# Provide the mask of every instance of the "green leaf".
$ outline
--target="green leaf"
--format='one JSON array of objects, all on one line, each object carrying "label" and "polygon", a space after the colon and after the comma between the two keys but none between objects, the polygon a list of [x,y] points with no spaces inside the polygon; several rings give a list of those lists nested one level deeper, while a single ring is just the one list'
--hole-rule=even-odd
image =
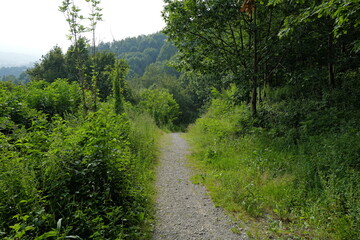
[{"label": "green leaf", "polygon": [[17,223],[18,224],[16,224],[12,226],[10,226],[10,228],[15,230],[17,232],[21,229],[21,225]]},{"label": "green leaf", "polygon": [[58,235],[58,231],[54,230],[47,232],[44,234],[34,239],[37,240],[41,240],[46,239],[50,237],[57,237]]},{"label": "green leaf", "polygon": [[28,226],[25,228],[25,232],[26,231],[34,230],[36,228],[32,226]]}]

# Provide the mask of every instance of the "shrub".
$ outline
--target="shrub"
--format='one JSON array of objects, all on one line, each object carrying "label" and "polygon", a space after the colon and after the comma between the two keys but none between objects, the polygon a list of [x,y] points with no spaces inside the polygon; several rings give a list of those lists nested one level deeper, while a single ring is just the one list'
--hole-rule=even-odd
[{"label": "shrub", "polygon": [[16,86],[12,84],[8,83],[0,82],[0,130],[4,132],[8,132],[8,133],[12,132],[15,125],[21,126],[25,126],[27,128],[31,126],[32,119],[36,116],[37,112],[29,107],[27,103],[24,98],[24,93],[25,95],[26,89],[22,86]]},{"label": "shrub", "polygon": [[84,119],[68,115],[66,120],[57,114],[49,121],[45,114],[38,114],[30,127],[9,135],[0,134],[0,145],[2,149],[0,156],[0,166],[2,170],[0,174],[0,235],[2,239],[31,239],[62,238],[69,237],[81,239],[146,239],[149,234],[149,222],[152,216],[150,183],[152,178],[152,168],[155,155],[155,134],[156,128],[149,119],[143,118],[143,126],[149,127],[144,133],[134,127],[141,124],[135,123],[124,114],[120,115],[115,114],[109,103],[101,103],[101,110],[90,114]]},{"label": "shrub", "polygon": [[80,103],[80,88],[76,82],[70,83],[65,79],[58,79],[50,84],[44,81],[35,81],[30,84],[27,90],[26,99],[29,107],[33,108],[48,114],[50,118],[56,114],[63,116],[68,113],[69,114],[77,112],[78,107]]},{"label": "shrub", "polygon": [[174,121],[179,115],[179,106],[174,99],[172,95],[165,90],[159,89],[154,89],[152,90],[148,89],[144,89],[140,95],[140,101],[138,105],[140,108],[147,112],[153,117],[155,121],[158,126],[167,126],[171,127]]}]

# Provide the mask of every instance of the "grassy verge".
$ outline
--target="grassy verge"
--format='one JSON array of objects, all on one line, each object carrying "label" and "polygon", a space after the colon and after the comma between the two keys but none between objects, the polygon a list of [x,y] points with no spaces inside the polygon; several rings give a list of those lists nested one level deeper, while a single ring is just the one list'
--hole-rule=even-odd
[{"label": "grassy verge", "polygon": [[236,217],[246,223],[244,227],[251,238],[258,239],[356,239],[360,238],[359,225],[360,218],[359,183],[360,178],[358,160],[360,149],[356,142],[360,141],[360,136],[357,131],[350,130],[340,133],[332,133],[303,137],[294,142],[292,137],[286,136],[276,136],[273,130],[254,127],[248,110],[243,106],[235,106],[222,99],[215,99],[206,114],[190,127],[187,137],[194,147],[193,161],[199,172],[194,181],[204,184],[208,188],[215,203],[231,212]]},{"label": "grassy verge", "polygon": [[136,110],[129,105],[126,110],[131,120],[131,128],[132,130],[130,136],[131,142],[135,143],[133,152],[136,156],[137,161],[135,161],[135,170],[137,173],[137,177],[134,181],[136,188],[140,191],[142,196],[144,197],[142,203],[145,207],[144,216],[141,226],[143,235],[140,239],[150,239],[152,230],[153,230],[155,210],[154,208],[155,204],[156,191],[154,183],[156,176],[156,167],[157,163],[156,160],[159,154],[158,150],[160,145],[162,144],[163,135],[163,131],[158,128],[155,123],[153,118],[149,115],[147,113]]}]

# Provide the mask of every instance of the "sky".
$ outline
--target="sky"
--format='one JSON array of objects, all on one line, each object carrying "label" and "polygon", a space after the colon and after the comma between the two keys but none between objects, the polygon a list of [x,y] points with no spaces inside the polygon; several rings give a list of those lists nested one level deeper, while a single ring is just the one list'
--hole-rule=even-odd
[{"label": "sky", "polygon": [[[11,52],[39,56],[46,54],[53,46],[58,45],[66,50],[71,43],[66,36],[69,33],[69,29],[64,14],[58,11],[58,8],[61,4],[62,0],[0,0],[0,29],[1,33],[0,42],[0,52]],[[101,0],[100,8],[103,8],[103,21],[99,23],[96,32],[97,42],[103,41],[108,42],[114,40],[120,40],[129,37],[133,37],[144,34],[151,34],[159,31],[166,25],[162,19],[161,14],[164,5],[163,0]],[[80,6],[83,11],[83,15],[86,16],[89,8],[85,0],[75,0],[75,4]],[[87,26],[87,21],[82,23]]]}]

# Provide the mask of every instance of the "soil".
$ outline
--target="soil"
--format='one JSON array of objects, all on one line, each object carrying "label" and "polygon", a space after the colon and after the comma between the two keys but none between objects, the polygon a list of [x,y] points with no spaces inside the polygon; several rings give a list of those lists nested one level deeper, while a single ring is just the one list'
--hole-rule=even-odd
[{"label": "soil", "polygon": [[153,240],[167,239],[176,240],[237,240],[248,239],[245,234],[235,234],[232,230],[237,229],[236,233],[240,231],[236,224],[232,223],[229,217],[225,215],[223,209],[215,207],[206,190],[203,186],[194,184],[189,180],[193,173],[187,165],[186,155],[190,154],[189,148],[185,140],[181,137],[179,133],[171,133],[168,137],[171,142],[161,148],[161,155],[158,168],[156,186],[158,192],[156,204],[156,224],[153,236]]}]

